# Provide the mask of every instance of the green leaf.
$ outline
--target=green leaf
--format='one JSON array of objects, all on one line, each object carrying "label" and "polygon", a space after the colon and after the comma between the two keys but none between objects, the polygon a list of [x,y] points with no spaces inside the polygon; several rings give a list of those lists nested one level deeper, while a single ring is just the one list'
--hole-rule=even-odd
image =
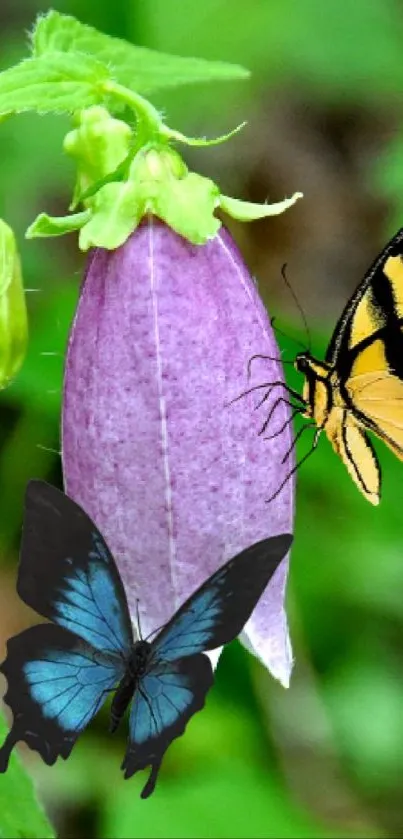
[{"label": "green leaf", "polygon": [[291,197],[279,202],[272,204],[260,204],[249,202],[245,202],[241,200],[232,198],[222,195],[220,197],[220,208],[234,218],[241,221],[252,221],[266,217],[279,215],[295,204],[297,200],[303,197],[302,192],[296,192]]},{"label": "green leaf", "polygon": [[250,72],[238,65],[187,57],[174,56],[135,46],[123,40],[106,35],[87,25],[81,23],[73,17],[50,11],[47,15],[39,18],[32,35],[32,48],[35,56],[48,55],[55,51],[68,53],[73,50],[94,56],[112,68],[114,79],[121,84],[142,94],[147,94],[159,89],[194,83],[243,79],[248,78]]},{"label": "green leaf", "polygon": [[[6,839],[22,837],[30,837],[30,839],[52,839],[56,836],[36,798],[32,782],[22,767],[19,757],[12,755],[8,771],[2,776],[0,786],[0,839]],[[8,728],[2,716],[0,716],[0,739],[4,741]]]},{"label": "green leaf", "polygon": [[16,113],[33,110],[39,113],[70,113],[102,102],[105,98],[101,84],[109,78],[109,71],[105,65],[91,57],[77,52],[67,53],[54,53],[37,58],[26,59],[18,65],[7,70],[0,74],[0,114]]},{"label": "green leaf", "polygon": [[91,216],[90,210],[63,217],[51,217],[45,213],[39,214],[26,232],[26,238],[29,239],[41,237],[51,237],[64,235],[66,233],[73,232],[82,228],[89,220]]}]

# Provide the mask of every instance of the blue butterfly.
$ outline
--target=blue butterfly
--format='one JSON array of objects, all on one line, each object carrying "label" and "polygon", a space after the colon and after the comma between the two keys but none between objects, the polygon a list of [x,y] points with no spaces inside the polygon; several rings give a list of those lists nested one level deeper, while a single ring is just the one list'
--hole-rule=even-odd
[{"label": "blue butterfly", "polygon": [[202,652],[224,645],[239,634],[276,569],[290,547],[292,537],[285,534],[262,541],[243,551],[220,568],[186,601],[152,642],[134,639],[124,588],[114,560],[101,534],[83,509],[60,491],[44,482],[34,480],[27,485],[17,592],[25,603],[51,622],[31,627],[8,641],[6,659],[0,667],[8,682],[5,700],[13,712],[12,728],[0,750],[0,772],[6,771],[12,749],[18,741],[24,741],[50,765],[60,756],[66,760],[80,734],[96,714],[108,695],[114,691],[111,707],[111,730],[115,731],[130,703],[129,740],[122,766],[125,778],[150,765],[151,773],[140,796],[145,799],[153,792],[163,756],[173,739],[181,735],[193,714],[204,706],[206,694],[214,681],[210,659]]}]

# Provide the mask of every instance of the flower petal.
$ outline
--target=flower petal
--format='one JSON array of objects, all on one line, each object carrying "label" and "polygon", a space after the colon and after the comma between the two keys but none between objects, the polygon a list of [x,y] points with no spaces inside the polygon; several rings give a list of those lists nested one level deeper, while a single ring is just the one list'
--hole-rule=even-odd
[{"label": "flower petal", "polygon": [[[280,391],[276,387],[262,409],[254,410],[264,390],[229,404],[247,388],[247,362],[254,353],[278,358],[278,351],[267,316],[254,284],[229,234],[223,229],[207,244],[196,247],[150,216],[118,251],[97,250],[92,254],[71,334],[66,365],[63,423],[63,459],[66,491],[86,509],[103,533],[119,565],[133,616],[138,597],[143,636],[167,621],[185,598],[227,559],[258,540],[293,529],[293,484],[292,479],[269,505],[266,501],[276,490],[293,464],[280,462],[291,442],[290,426],[269,442],[257,433]],[[283,603],[288,563],[284,560],[244,630],[249,644],[282,683],[287,684],[292,663]],[[260,381],[278,381],[283,378],[278,361],[260,362]],[[289,417],[287,404],[278,404],[268,433],[280,428]]]}]

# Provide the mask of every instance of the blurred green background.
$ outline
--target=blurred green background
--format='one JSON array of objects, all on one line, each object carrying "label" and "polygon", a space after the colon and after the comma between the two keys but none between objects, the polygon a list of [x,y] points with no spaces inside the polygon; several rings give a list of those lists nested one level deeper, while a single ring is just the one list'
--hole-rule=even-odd
[{"label": "blurred green background", "polygon": [[[46,809],[60,837],[399,837],[403,835],[403,636],[402,465],[379,444],[385,487],[381,507],[375,510],[360,495],[324,438],[316,454],[298,475],[296,537],[288,599],[296,666],[290,690],[286,692],[236,643],[224,652],[207,709],[193,720],[185,736],[170,747],[156,794],[147,804],[139,800],[140,781],[123,782],[118,771],[125,740],[106,736],[106,717],[101,717],[81,740],[68,763],[48,769],[28,751],[23,754]],[[219,181],[224,193],[255,201],[278,200],[298,189],[305,193],[303,202],[279,218],[231,228],[271,310],[287,333],[304,339],[300,316],[280,274],[282,263],[306,313],[313,336],[313,350],[321,355],[346,299],[388,237],[403,223],[403,7],[395,0],[209,0],[197,4],[190,0],[97,0],[67,0],[52,7],[135,43],[170,52],[241,62],[254,71],[251,82],[180,89],[153,101],[168,113],[169,124],[191,135],[216,135],[246,118],[249,126],[229,144],[187,153],[189,165]],[[39,211],[64,214],[75,176],[70,162],[61,156],[61,142],[68,125],[63,119],[24,116],[0,125],[0,214],[18,233],[22,253],[31,331],[28,359],[14,384],[0,394],[0,643],[33,619],[15,595],[15,575],[25,482],[35,475],[60,483],[59,416],[63,353],[84,265],[73,238],[25,243],[23,232]],[[37,0],[3,0],[0,9],[0,66],[5,68],[25,53],[26,34],[37,12],[49,10]],[[284,341],[286,359],[297,350],[292,341]],[[29,825],[20,836],[37,835]]]}]

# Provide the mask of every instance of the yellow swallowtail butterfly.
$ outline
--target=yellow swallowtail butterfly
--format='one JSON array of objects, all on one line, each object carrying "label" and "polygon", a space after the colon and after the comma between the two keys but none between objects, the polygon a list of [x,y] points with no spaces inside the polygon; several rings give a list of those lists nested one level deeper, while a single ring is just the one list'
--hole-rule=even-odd
[{"label": "yellow swallowtail butterfly", "polygon": [[298,353],[294,365],[305,377],[302,399],[298,396],[304,407],[298,411],[317,425],[313,446],[315,448],[320,432],[324,431],[358,488],[371,503],[378,504],[380,499],[381,474],[379,463],[367,432],[372,432],[388,445],[399,459],[403,459],[403,227],[387,245],[369,270],[346,306],[337,324],[323,362],[317,360],[308,352]]},{"label": "yellow swallowtail butterfly", "polygon": [[[381,473],[378,460],[367,432],[372,432],[388,445],[397,457],[403,460],[403,228],[401,228],[377,258],[348,302],[334,330],[324,361],[316,360],[309,351],[300,352],[294,361],[295,368],[306,377],[302,396],[281,381],[271,382],[250,388],[245,394],[265,387],[267,391],[257,408],[265,402],[275,387],[284,388],[300,404],[294,405],[292,417],[267,439],[278,436],[295,415],[302,414],[316,430],[312,447],[290,472],[269,501],[278,495],[286,482],[315,449],[320,435],[324,431],[335,451],[341,458],[354,482],[367,500],[376,505],[380,499]],[[263,433],[267,428],[278,404],[287,400],[280,396],[275,402],[259,433]],[[294,446],[295,442],[283,458],[284,463]],[[296,440],[306,427],[305,425],[296,436]]]}]

